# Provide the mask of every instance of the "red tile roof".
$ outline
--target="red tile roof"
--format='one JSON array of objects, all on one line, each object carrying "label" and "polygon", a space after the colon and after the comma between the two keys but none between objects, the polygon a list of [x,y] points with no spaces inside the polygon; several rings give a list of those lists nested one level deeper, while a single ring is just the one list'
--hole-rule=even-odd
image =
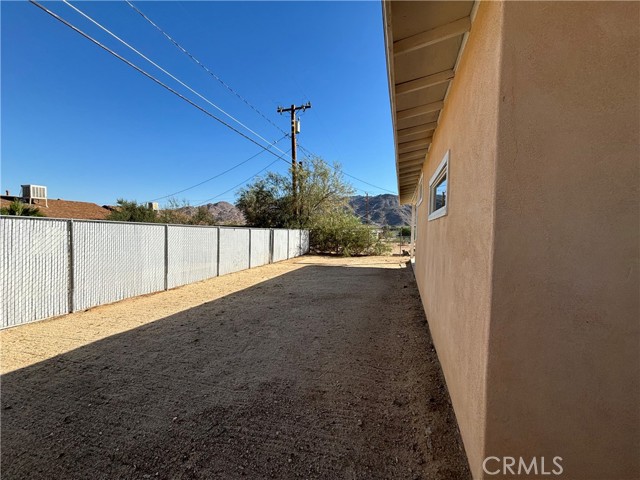
[{"label": "red tile roof", "polygon": [[[64,200],[58,199],[57,200],[49,199],[47,208],[44,200],[39,200],[33,205],[38,207],[40,211],[44,216],[52,218],[83,219],[88,219],[103,220],[112,212],[109,209],[98,205],[94,203]],[[11,204],[15,197],[7,196],[0,196],[0,206],[7,207]]]}]

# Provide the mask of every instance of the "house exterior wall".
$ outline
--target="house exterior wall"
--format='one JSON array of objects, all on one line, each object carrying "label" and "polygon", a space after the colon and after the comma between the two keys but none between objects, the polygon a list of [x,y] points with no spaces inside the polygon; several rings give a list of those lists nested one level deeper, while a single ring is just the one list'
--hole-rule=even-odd
[{"label": "house exterior wall", "polygon": [[607,479],[640,478],[640,427],[639,286],[638,269],[640,122],[639,34],[640,4],[600,2],[515,2],[505,4],[496,175],[495,235],[487,390],[486,455],[561,458],[566,479]]},{"label": "house exterior wall", "polygon": [[[545,457],[547,471],[553,468],[552,457],[562,456],[563,475],[550,477],[588,479],[639,478],[640,424],[639,290],[639,150],[640,136],[638,3],[582,2],[481,2],[424,167],[424,202],[417,207],[416,277],[438,355],[441,361],[474,478],[506,478],[483,474],[482,463],[487,456],[536,458]],[[428,183],[447,150],[450,154],[447,216],[428,221]]]},{"label": "house exterior wall", "polygon": [[[497,152],[498,96],[501,38],[501,17],[504,6],[500,3],[487,2],[480,5],[458,71],[446,101],[428,159],[423,168],[424,201],[417,207],[417,234],[415,272],[436,349],[439,356],[471,466],[477,476],[483,457],[485,422],[487,344],[490,313],[495,175],[495,165]],[[449,195],[448,215],[428,222],[428,183],[448,149],[450,153],[449,168]]]}]

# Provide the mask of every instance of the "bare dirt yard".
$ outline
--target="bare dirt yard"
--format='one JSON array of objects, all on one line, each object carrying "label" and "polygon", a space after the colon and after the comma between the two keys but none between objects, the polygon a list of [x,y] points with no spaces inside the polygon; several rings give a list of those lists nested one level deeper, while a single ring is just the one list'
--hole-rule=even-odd
[{"label": "bare dirt yard", "polygon": [[236,478],[417,479],[470,479],[460,436],[410,267],[402,257],[335,258],[307,256],[81,312],[0,332],[2,344],[1,425],[1,466],[3,479],[232,479]]}]

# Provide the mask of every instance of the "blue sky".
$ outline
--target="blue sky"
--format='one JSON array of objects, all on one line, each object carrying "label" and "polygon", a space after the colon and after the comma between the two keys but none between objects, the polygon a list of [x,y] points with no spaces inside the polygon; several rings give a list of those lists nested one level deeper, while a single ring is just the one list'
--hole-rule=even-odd
[{"label": "blue sky", "polygon": [[[190,106],[26,1],[2,2],[1,119],[1,188],[17,194],[22,183],[47,184],[50,197],[113,204],[118,197],[146,201],[181,190],[219,173],[259,152],[260,148]],[[395,171],[380,2],[133,2],[146,14],[217,75],[286,132],[290,129],[288,115],[278,116],[275,108],[311,101],[314,107],[301,115],[300,144],[329,162],[339,161],[346,172],[388,190],[396,191]],[[124,2],[76,2],[76,6],[224,110],[270,141],[279,139],[283,134],[188,58]],[[62,2],[43,2],[45,6],[233,125],[233,122],[122,45]],[[234,191],[220,195],[267,166],[276,158],[265,152],[231,172],[175,197],[197,204],[211,198],[234,202]],[[347,178],[360,193],[379,194],[383,191]],[[269,170],[286,172],[287,164],[278,160]],[[277,144],[284,151],[291,147],[288,138]]]}]

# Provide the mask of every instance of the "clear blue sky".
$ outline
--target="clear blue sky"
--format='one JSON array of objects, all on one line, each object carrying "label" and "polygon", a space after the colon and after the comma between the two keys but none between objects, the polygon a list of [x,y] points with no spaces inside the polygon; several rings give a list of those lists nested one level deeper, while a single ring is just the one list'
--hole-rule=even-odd
[{"label": "clear blue sky", "polygon": [[[17,194],[22,183],[48,185],[49,197],[113,204],[117,197],[145,201],[175,192],[212,176],[257,153],[261,149],[190,106],[26,1],[2,2],[1,188]],[[134,3],[191,53],[286,132],[290,129],[288,116],[276,114],[276,107],[312,101],[313,108],[301,115],[300,144],[327,160],[340,162],[346,172],[395,192],[396,184],[380,2],[142,2]],[[266,139],[277,140],[283,134],[207,74],[124,2],[77,2],[76,6]],[[61,2],[44,2],[47,7],[216,114],[226,118]],[[274,157],[265,152],[230,173],[175,197],[197,204],[240,183],[273,161]],[[386,193],[347,177],[360,194]],[[279,160],[270,170],[286,172],[288,166]],[[214,199],[234,202],[234,191]],[[287,138],[277,145],[285,151],[291,147]]]}]

